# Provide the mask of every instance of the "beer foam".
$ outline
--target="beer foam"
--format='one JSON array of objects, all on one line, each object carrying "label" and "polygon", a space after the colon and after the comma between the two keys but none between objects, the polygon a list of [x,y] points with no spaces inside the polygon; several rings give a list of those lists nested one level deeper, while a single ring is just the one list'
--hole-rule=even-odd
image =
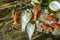
[{"label": "beer foam", "polygon": [[56,1],[52,1],[49,6],[50,9],[54,11],[58,11],[60,8],[60,3]]}]

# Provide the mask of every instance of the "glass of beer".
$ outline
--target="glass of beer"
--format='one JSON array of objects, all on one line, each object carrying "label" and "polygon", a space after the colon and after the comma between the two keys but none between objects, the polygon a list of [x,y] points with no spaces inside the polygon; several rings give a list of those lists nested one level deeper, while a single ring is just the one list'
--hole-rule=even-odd
[{"label": "glass of beer", "polygon": [[53,15],[60,10],[60,3],[56,1],[52,1],[49,5],[48,9],[48,13],[51,15]]}]

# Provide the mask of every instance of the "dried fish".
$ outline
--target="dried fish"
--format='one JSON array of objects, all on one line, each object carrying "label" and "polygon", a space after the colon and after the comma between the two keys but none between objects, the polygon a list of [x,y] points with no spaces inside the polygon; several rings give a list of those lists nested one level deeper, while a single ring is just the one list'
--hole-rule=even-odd
[{"label": "dried fish", "polygon": [[25,28],[28,23],[30,20],[32,16],[32,14],[31,10],[28,9],[22,13],[21,18],[21,19],[22,31],[25,31]]},{"label": "dried fish", "polygon": [[29,40],[32,40],[32,36],[35,30],[35,24],[29,23],[28,22],[27,29],[27,33],[29,37]]}]

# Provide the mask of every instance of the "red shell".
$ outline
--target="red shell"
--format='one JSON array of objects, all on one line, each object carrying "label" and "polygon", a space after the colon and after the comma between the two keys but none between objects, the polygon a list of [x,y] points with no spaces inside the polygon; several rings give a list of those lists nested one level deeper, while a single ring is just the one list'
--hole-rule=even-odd
[{"label": "red shell", "polygon": [[41,23],[38,25],[44,29],[47,29],[48,27],[48,25],[44,23]]},{"label": "red shell", "polygon": [[58,19],[48,14],[44,14],[44,16],[45,20],[54,21],[55,22],[56,20],[56,23]]},{"label": "red shell", "polygon": [[48,30],[53,31],[54,29],[52,27],[48,27]]}]

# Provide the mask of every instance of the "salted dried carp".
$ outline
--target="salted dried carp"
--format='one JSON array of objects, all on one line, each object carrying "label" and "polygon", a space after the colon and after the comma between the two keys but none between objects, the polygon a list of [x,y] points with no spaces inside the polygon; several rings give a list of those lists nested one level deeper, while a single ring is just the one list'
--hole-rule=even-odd
[{"label": "salted dried carp", "polygon": [[25,31],[25,28],[28,23],[30,20],[32,16],[32,14],[31,10],[28,9],[22,13],[21,18],[21,19],[22,31]]},{"label": "salted dried carp", "polygon": [[29,37],[29,40],[32,40],[32,36],[35,30],[35,24],[29,23],[28,22],[27,29],[27,33]]}]

